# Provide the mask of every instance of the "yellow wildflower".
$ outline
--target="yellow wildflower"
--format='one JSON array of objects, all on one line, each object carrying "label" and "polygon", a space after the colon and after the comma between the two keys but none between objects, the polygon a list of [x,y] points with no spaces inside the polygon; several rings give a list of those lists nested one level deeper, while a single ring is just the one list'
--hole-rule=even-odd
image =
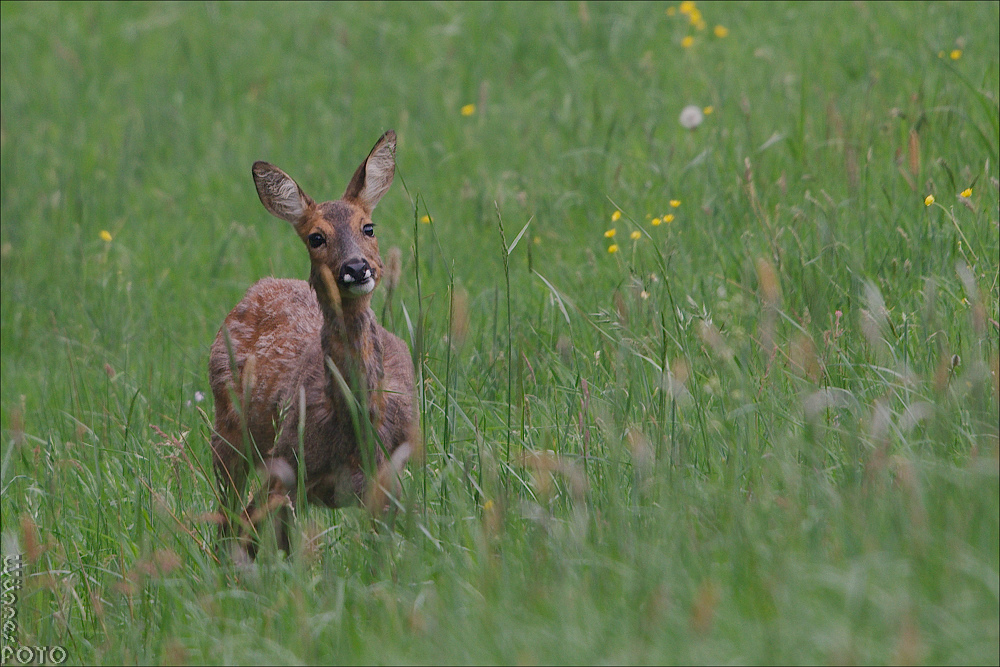
[{"label": "yellow wildflower", "polygon": [[483,506],[483,510],[485,511],[489,511],[493,507],[494,503],[492,499],[488,499],[484,504]]},{"label": "yellow wildflower", "polygon": [[680,206],[681,205],[681,201],[680,200],[672,199],[669,203],[671,207],[676,208]]},{"label": "yellow wildflower", "polygon": [[639,240],[641,237],[641,232],[637,230],[631,232],[630,237],[633,240]]},{"label": "yellow wildflower", "polygon": [[429,224],[431,221],[431,217],[430,219],[429,215],[425,215],[420,218],[420,222],[424,224]]},{"label": "yellow wildflower", "polygon": [[112,235],[106,230],[101,230],[99,234],[100,238],[106,242],[111,242],[112,240]]},{"label": "yellow wildflower", "polygon": [[706,22],[699,17],[699,19],[693,24],[697,30],[704,30],[707,26]]},{"label": "yellow wildflower", "polygon": [[612,238],[614,237],[616,233],[616,228],[612,228],[604,232],[604,236],[607,238]]},{"label": "yellow wildflower", "polygon": [[935,201],[935,197],[932,195],[928,195],[924,200],[925,207],[926,206],[931,206]]},{"label": "yellow wildflower", "polygon": [[714,33],[717,38],[725,38],[729,33],[729,29],[721,25],[716,25],[714,29]]},{"label": "yellow wildflower", "polygon": [[470,116],[474,114],[476,110],[475,104],[467,104],[462,107],[460,111],[462,116]]},{"label": "yellow wildflower", "polygon": [[689,35],[684,37],[681,41],[681,46],[684,48],[689,48],[693,45],[693,41],[694,41],[692,36]]},{"label": "yellow wildflower", "polygon": [[711,115],[714,111],[714,107],[710,105],[705,107],[704,107],[703,111],[704,115]]},{"label": "yellow wildflower", "polygon": [[663,222],[668,224],[674,221],[675,217],[673,214],[668,214],[663,217]]},{"label": "yellow wildflower", "polygon": [[688,15],[690,20],[691,25],[695,25],[703,21],[701,13],[697,8],[692,8]]},{"label": "yellow wildflower", "polygon": [[611,217],[612,222],[617,222],[621,217],[621,213],[619,210],[615,210],[617,211],[614,211]]},{"label": "yellow wildflower", "polygon": [[607,250],[609,254],[613,254],[617,252],[619,248],[617,244],[613,244],[609,246]]},{"label": "yellow wildflower", "polygon": [[962,56],[962,51],[959,49],[955,49],[950,52],[950,58],[953,60],[957,60],[961,58]]},{"label": "yellow wildflower", "polygon": [[662,223],[661,218],[657,217],[651,220],[651,224],[654,226],[658,226]]},{"label": "yellow wildflower", "polygon": [[960,196],[964,198],[968,198],[971,197],[972,193],[972,189],[971,188],[967,188],[961,192]]},{"label": "yellow wildflower", "polygon": [[681,14],[690,14],[695,8],[695,3],[689,0],[685,0],[679,4],[679,10]]}]

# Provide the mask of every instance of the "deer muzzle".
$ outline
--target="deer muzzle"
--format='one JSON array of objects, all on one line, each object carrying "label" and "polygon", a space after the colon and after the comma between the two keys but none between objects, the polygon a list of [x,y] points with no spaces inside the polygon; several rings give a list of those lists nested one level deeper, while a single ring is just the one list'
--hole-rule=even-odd
[{"label": "deer muzzle", "polygon": [[341,267],[338,278],[339,287],[346,296],[361,296],[369,293],[375,288],[375,272],[365,258],[354,258],[345,262]]}]

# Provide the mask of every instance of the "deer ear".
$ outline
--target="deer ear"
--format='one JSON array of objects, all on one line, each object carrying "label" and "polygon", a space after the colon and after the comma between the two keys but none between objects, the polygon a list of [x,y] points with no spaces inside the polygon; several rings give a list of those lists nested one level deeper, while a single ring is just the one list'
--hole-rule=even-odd
[{"label": "deer ear", "polygon": [[293,179],[280,169],[266,162],[259,161],[254,163],[252,170],[253,177],[260,200],[264,206],[271,214],[296,226],[300,224],[308,208],[314,205],[313,200],[303,192]]},{"label": "deer ear", "polygon": [[390,187],[394,176],[395,164],[396,135],[393,130],[389,130],[379,139],[364,162],[359,166],[345,192],[343,199],[357,204],[370,214],[380,200]]}]

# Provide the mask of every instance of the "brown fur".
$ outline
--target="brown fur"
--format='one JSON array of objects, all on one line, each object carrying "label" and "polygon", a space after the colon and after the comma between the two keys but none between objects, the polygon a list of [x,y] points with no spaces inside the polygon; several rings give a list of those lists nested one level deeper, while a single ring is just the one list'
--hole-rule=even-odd
[{"label": "brown fur", "polygon": [[[241,548],[252,558],[257,546],[248,534],[267,508],[280,508],[276,525],[279,547],[290,550],[284,524],[295,494],[299,454],[300,404],[305,406],[302,439],[305,488],[308,500],[336,508],[367,499],[370,507],[383,504],[384,492],[374,480],[389,481],[420,443],[415,411],[413,366],[405,343],[379,325],[370,306],[373,285],[367,293],[351,292],[355,283],[339,281],[347,262],[364,260],[377,286],[383,269],[376,239],[363,233],[375,206],[391,183],[394,170],[395,133],[388,131],[355,173],[342,199],[317,205],[283,171],[265,163],[255,163],[253,173],[261,201],[272,214],[291,222],[308,249],[312,266],[309,281],[265,278],[254,284],[225,320],[211,348],[209,369],[216,410],[213,459],[229,512],[242,518]],[[251,464],[262,465],[268,474],[267,502],[255,499],[244,506],[244,489]],[[310,235],[320,233],[326,241],[317,248],[310,245]],[[329,365],[331,361],[350,389],[349,396]],[[360,407],[357,427],[351,413]],[[223,533],[233,532],[227,520]]]}]

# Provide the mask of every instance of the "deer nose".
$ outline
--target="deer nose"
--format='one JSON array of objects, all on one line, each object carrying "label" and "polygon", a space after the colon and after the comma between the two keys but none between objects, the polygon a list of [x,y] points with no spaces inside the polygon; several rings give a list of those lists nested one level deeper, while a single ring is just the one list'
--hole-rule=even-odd
[{"label": "deer nose", "polygon": [[339,281],[343,284],[352,284],[363,283],[372,278],[372,271],[368,262],[363,258],[354,258],[344,263],[341,268],[340,272]]}]

